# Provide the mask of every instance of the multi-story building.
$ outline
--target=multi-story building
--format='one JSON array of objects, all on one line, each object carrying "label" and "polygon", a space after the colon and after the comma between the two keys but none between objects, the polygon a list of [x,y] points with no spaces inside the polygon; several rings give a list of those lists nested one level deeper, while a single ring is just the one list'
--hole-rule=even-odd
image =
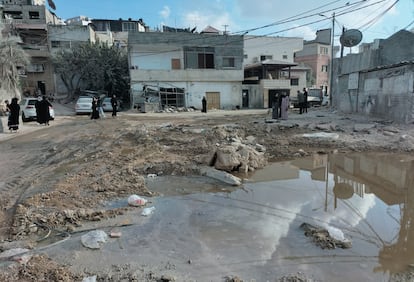
[{"label": "multi-story building", "polygon": [[60,23],[59,19],[44,6],[44,1],[24,0],[2,0],[3,8],[2,21],[9,25],[9,32],[20,37],[22,41],[22,46],[30,58],[30,62],[22,76],[22,92],[28,95],[44,94],[55,91],[53,77],[53,72],[48,43],[48,38],[47,25]]},{"label": "multi-story building", "polygon": [[273,102],[283,93],[296,97],[296,92],[306,86],[306,73],[309,68],[299,67],[295,67],[298,65],[294,61],[294,53],[303,48],[303,39],[294,37],[279,37],[257,36],[245,36],[244,49],[244,70],[243,97],[242,106],[245,108],[265,108],[272,107]]},{"label": "multi-story building", "polygon": [[311,68],[311,73],[309,81],[307,83],[307,87],[322,88],[326,92],[329,85],[329,76],[330,70],[329,68],[331,56],[331,29],[324,29],[316,32],[316,39],[309,41],[305,41],[303,45],[303,50],[296,52],[295,55],[294,61],[299,64],[302,64]]},{"label": "multi-story building", "polygon": [[225,109],[240,107],[242,102],[243,60],[243,36],[208,34],[199,34],[188,32],[130,32],[128,41],[132,102],[136,104],[151,100],[155,101],[162,106],[179,106],[202,108],[202,98],[206,96],[208,108]]}]

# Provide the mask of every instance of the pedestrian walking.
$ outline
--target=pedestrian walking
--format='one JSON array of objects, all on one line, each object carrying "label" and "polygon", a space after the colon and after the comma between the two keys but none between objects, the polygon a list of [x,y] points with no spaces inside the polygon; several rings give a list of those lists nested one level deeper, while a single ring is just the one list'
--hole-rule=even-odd
[{"label": "pedestrian walking", "polygon": [[36,108],[37,118],[36,118],[38,123],[40,124],[49,125],[49,121],[51,120],[50,111],[50,107],[52,107],[51,103],[46,99],[46,96],[42,96],[41,98],[39,95],[39,98],[35,105]]},{"label": "pedestrian walking", "polygon": [[302,114],[304,110],[304,106],[305,100],[304,93],[302,93],[302,92],[298,90],[297,93],[298,103],[299,109],[299,113]]},{"label": "pedestrian walking", "polygon": [[303,88],[304,100],[304,109],[303,111],[307,113],[308,105],[308,93],[306,88]]},{"label": "pedestrian walking", "polygon": [[202,100],[202,112],[207,113],[207,101],[205,97],[205,95]]},{"label": "pedestrian walking", "polygon": [[18,98],[14,97],[16,98],[12,98],[11,103],[8,105],[9,111],[8,125],[10,132],[17,132],[17,131],[19,128],[19,119],[20,107],[18,103]]},{"label": "pedestrian walking", "polygon": [[275,94],[274,99],[272,103],[272,119],[278,119],[279,117],[279,101],[280,99],[278,94]]},{"label": "pedestrian walking", "polygon": [[281,109],[281,119],[286,120],[288,119],[289,100],[289,96],[285,93],[282,94]]},{"label": "pedestrian walking", "polygon": [[92,103],[91,108],[92,108],[91,119],[99,119],[99,115],[98,102],[98,98],[95,97],[92,99]]},{"label": "pedestrian walking", "polygon": [[116,117],[117,113],[117,102],[116,95],[113,95],[111,99],[112,111],[112,117]]}]

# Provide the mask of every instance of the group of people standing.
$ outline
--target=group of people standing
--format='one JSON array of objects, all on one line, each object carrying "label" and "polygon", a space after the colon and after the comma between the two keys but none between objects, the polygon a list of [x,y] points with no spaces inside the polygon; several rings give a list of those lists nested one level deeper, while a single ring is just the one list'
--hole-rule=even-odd
[{"label": "group of people standing", "polygon": [[[5,101],[6,107],[6,112],[8,116],[8,122],[7,124],[10,132],[17,132],[19,128],[20,106],[18,102],[18,97],[12,98],[10,104],[8,100]],[[49,125],[49,121],[51,120],[50,110],[51,104],[46,98],[46,96],[39,96],[35,104],[36,114],[36,119],[39,124]]]},{"label": "group of people standing", "polygon": [[273,119],[277,119],[282,118],[280,119],[287,120],[288,118],[288,111],[290,103],[289,96],[287,93],[283,92],[280,94],[276,94],[272,106],[272,117]]},{"label": "group of people standing", "polygon": [[[104,112],[101,106],[100,98],[98,97],[93,97],[92,102],[92,108],[91,119],[99,119],[101,115],[103,118],[104,116]],[[117,110],[118,102],[116,98],[116,95],[113,95],[111,98],[112,113],[112,117],[116,117],[117,115]]]},{"label": "group of people standing", "polygon": [[298,90],[297,93],[298,102],[299,108],[299,114],[307,113],[308,105],[308,93],[306,89],[307,88],[303,88],[303,92],[302,92]]}]

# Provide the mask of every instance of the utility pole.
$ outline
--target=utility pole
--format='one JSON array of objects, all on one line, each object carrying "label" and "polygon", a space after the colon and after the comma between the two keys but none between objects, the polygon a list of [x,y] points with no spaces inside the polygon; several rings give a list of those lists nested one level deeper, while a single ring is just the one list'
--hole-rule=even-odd
[{"label": "utility pole", "polygon": [[224,33],[226,36],[227,32],[227,27],[230,25],[225,24],[227,25],[223,25],[224,29]]},{"label": "utility pole", "polygon": [[333,13],[332,16],[332,28],[331,33],[332,31],[331,38],[331,49],[330,68],[330,74],[329,93],[329,97],[330,107],[332,107],[332,103],[333,85],[333,68],[334,50],[334,38],[335,20],[335,13]]}]

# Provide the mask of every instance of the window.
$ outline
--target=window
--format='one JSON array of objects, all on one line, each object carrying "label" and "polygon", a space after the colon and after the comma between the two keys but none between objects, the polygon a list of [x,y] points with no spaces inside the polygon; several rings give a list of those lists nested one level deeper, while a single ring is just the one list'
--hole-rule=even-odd
[{"label": "window", "polygon": [[291,86],[298,86],[299,84],[299,79],[297,78],[291,78],[290,83]]},{"label": "window", "polygon": [[173,59],[175,58],[171,59],[171,65],[172,69],[181,69],[181,66],[180,59]]},{"label": "window", "polygon": [[328,65],[322,65],[321,68],[321,72],[328,72]]},{"label": "window", "polygon": [[184,58],[185,62],[184,62],[186,70],[187,69],[213,69],[215,68],[214,59],[214,48],[210,47],[185,47],[184,50],[185,55]]},{"label": "window", "polygon": [[320,47],[320,54],[328,54],[328,47]]},{"label": "window", "polygon": [[122,30],[125,31],[136,31],[137,29],[137,24],[134,22],[123,22],[122,25]]},{"label": "window", "polygon": [[31,73],[35,73],[44,72],[44,65],[42,64],[31,64],[27,66],[27,72]]},{"label": "window", "polygon": [[287,55],[283,55],[282,57],[285,61],[286,59],[287,61],[288,57]]},{"label": "window", "polygon": [[235,66],[235,58],[233,57],[224,57],[223,60],[223,68],[234,68]]},{"label": "window", "polygon": [[271,55],[261,55],[260,58],[261,62],[262,61],[269,59],[269,60],[273,59],[273,56]]},{"label": "window", "polygon": [[71,42],[69,41],[51,41],[51,47],[54,48],[71,48]]},{"label": "window", "polygon": [[32,19],[38,19],[40,18],[39,13],[38,11],[29,11],[29,18]]}]

